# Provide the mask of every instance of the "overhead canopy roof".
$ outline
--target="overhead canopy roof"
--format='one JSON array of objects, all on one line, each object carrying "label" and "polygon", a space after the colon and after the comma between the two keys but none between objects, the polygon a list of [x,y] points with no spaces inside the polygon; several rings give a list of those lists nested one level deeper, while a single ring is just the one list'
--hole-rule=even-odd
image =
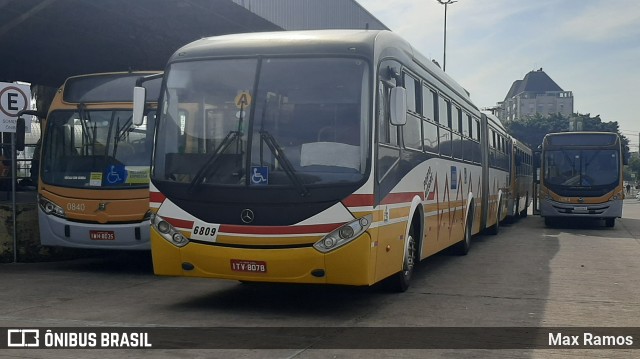
[{"label": "overhead canopy roof", "polygon": [[161,70],[172,53],[184,44],[202,37],[230,33],[283,30],[272,23],[229,0],[0,0],[0,82],[22,81],[57,87],[69,76],[100,72],[136,70]]}]

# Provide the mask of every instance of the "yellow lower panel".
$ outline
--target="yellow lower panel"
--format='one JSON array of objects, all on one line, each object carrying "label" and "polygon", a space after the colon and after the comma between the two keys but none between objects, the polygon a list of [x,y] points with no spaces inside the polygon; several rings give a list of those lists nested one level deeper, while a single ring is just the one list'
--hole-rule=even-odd
[{"label": "yellow lower panel", "polygon": [[[234,248],[191,243],[181,248],[176,247],[167,241],[152,228],[151,233],[152,252],[155,274],[160,275],[204,277],[238,280],[273,282],[343,284],[352,285],[372,285],[371,252],[370,235],[365,234],[348,244],[327,254],[323,254],[311,247],[279,249],[258,249]],[[232,270],[231,259],[259,263],[265,263],[266,273],[245,272]],[[321,277],[311,275],[313,270],[325,270],[325,275]],[[183,270],[182,263],[189,263],[195,267],[191,270]]]}]

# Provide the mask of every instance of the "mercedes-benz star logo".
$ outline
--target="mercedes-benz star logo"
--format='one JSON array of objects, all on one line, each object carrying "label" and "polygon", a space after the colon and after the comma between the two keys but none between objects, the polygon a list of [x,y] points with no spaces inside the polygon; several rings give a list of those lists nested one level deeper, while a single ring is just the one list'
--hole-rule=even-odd
[{"label": "mercedes-benz star logo", "polygon": [[98,204],[98,207],[95,212],[101,211],[105,211],[107,207],[107,205],[111,202],[102,202]]},{"label": "mercedes-benz star logo", "polygon": [[252,223],[255,217],[253,211],[249,209],[243,209],[240,216],[243,223],[244,222],[246,224]]}]

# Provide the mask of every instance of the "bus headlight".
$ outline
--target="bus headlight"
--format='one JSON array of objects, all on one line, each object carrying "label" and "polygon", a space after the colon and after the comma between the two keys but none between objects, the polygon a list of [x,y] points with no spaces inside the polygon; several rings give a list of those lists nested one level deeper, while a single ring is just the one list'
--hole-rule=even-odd
[{"label": "bus headlight", "polygon": [[336,229],[324,237],[313,245],[315,249],[323,253],[327,253],[340,247],[348,243],[358,237],[368,229],[372,221],[372,215],[368,215],[364,217],[356,219]]},{"label": "bus headlight", "polygon": [[178,247],[182,247],[189,243],[189,241],[181,232],[176,229],[169,223],[156,214],[150,215],[151,226],[156,229],[159,234],[166,240],[172,244]]},{"label": "bus headlight", "polygon": [[51,201],[47,199],[42,196],[39,196],[39,200],[38,200],[40,208],[48,215],[52,215],[63,218],[66,218],[64,209]]}]

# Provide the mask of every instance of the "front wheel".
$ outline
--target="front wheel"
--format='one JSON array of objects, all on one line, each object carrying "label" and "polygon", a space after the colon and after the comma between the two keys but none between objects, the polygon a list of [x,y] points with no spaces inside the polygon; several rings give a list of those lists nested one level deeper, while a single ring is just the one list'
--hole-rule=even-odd
[{"label": "front wheel", "polygon": [[407,239],[408,242],[406,248],[404,256],[403,264],[403,268],[400,272],[396,273],[392,279],[391,285],[393,290],[397,292],[405,292],[409,288],[410,284],[410,280],[415,266],[416,260],[416,243],[413,234],[410,233]]},{"label": "front wheel", "polygon": [[616,218],[606,218],[605,221],[606,228],[607,227],[611,228],[615,226],[615,222]]},{"label": "front wheel", "polygon": [[544,217],[544,222],[546,227],[553,227],[555,225],[555,221],[553,217]]}]

